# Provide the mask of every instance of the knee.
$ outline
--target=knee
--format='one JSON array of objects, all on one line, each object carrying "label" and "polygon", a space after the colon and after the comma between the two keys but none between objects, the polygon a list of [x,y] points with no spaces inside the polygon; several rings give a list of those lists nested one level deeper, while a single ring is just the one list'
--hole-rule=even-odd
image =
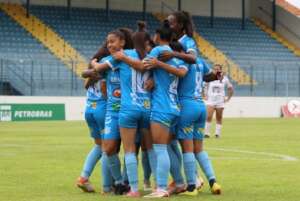
[{"label": "knee", "polygon": [[202,152],[203,150],[202,146],[194,146],[194,149],[193,150],[195,154]]},{"label": "knee", "polygon": [[113,146],[109,145],[107,145],[107,144],[103,146],[103,148],[104,152],[108,155],[107,156],[115,155],[114,154],[118,153],[118,149],[119,151],[118,147]]}]

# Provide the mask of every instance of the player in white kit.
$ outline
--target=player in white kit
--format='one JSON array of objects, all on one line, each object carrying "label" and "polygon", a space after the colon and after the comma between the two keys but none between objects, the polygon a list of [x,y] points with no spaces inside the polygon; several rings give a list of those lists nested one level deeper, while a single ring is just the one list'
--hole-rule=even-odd
[{"label": "player in white kit", "polygon": [[[228,78],[224,73],[222,70],[222,66],[218,64],[217,63],[214,67],[215,71],[219,72],[220,76],[219,75],[219,80],[213,81],[205,84],[205,92],[207,108],[207,119],[205,129],[205,137],[210,137],[210,129],[214,111],[216,111],[216,123],[215,136],[220,138],[222,125],[223,112],[225,105],[225,103],[229,101],[231,98],[233,94],[233,87]],[[225,95],[225,89],[227,89],[227,98]]]}]

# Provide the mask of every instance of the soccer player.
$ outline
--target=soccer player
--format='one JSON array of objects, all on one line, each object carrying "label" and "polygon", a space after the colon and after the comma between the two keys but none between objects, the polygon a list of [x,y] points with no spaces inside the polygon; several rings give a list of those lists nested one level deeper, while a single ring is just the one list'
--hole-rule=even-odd
[{"label": "soccer player", "polygon": [[144,197],[151,198],[160,198],[169,196],[167,189],[168,176],[170,169],[170,158],[167,149],[167,145],[169,144],[171,127],[175,125],[176,120],[179,114],[178,99],[177,94],[178,76],[181,77],[185,75],[187,71],[187,67],[183,65],[183,62],[178,59],[173,58],[165,63],[157,59],[161,53],[168,51],[172,52],[172,49],[168,46],[172,38],[172,32],[167,21],[165,21],[162,27],[157,29],[154,38],[154,42],[158,45],[149,52],[149,57],[143,62],[147,69],[152,69],[155,86],[152,95],[151,122],[151,131],[153,143],[153,148],[157,157],[156,172],[156,177],[157,189],[152,193]]},{"label": "soccer player", "polygon": [[107,106],[107,114],[105,120],[105,130],[103,138],[104,157],[107,157],[108,163],[115,181],[116,189],[115,194],[122,194],[128,190],[124,184],[123,178],[121,172],[121,166],[118,154],[120,146],[120,139],[119,120],[121,104],[121,85],[120,72],[117,67],[119,64],[115,62],[114,64],[106,62],[113,59],[112,55],[118,51],[124,48],[133,48],[133,44],[131,38],[132,32],[126,28],[122,28],[111,32],[107,35],[107,47],[111,55],[102,59],[100,63],[98,63],[94,60],[92,64],[95,70],[100,72],[107,71],[107,93],[108,97]]},{"label": "soccer player", "polygon": [[[115,31],[107,36],[113,39],[111,45],[118,52],[112,53],[113,59],[108,59],[106,62],[113,71],[119,70],[121,79],[120,83],[122,91],[120,112],[119,113],[119,123],[122,141],[125,152],[125,160],[128,178],[130,186],[130,191],[126,196],[133,197],[139,197],[140,195],[138,189],[138,173],[137,169],[136,146],[135,142],[136,138],[137,128],[141,129],[143,133],[149,132],[150,104],[150,98],[151,94],[143,87],[150,74],[149,72],[144,72],[144,67],[141,60],[146,56],[146,51],[130,50],[123,50],[122,46],[125,37]],[[101,71],[101,66],[96,68]],[[109,49],[109,42],[108,47]]]},{"label": "soccer player", "polygon": [[[209,72],[207,66],[199,56],[199,51],[193,38],[193,24],[189,13],[182,11],[177,11],[168,16],[168,20],[171,28],[174,32],[179,43],[182,45],[184,52],[175,52],[166,54],[163,56],[167,58],[176,57],[181,59],[188,63],[193,64],[191,69],[193,69],[194,73],[189,73],[190,77],[189,76],[185,79],[191,79],[181,82],[186,85],[181,87],[183,92],[180,97],[188,97],[189,101],[182,101],[180,105],[184,108],[181,117],[181,121],[179,124],[179,129],[183,132],[193,133],[193,147],[194,157],[190,155],[191,140],[184,140],[187,142],[183,142],[183,148],[188,154],[184,156],[184,166],[187,168],[194,168],[191,164],[195,157],[203,171],[210,185],[213,194],[221,194],[221,188],[219,184],[217,184],[216,179],[212,165],[207,153],[203,149],[203,131],[205,126],[206,112],[205,105],[199,95],[201,91],[203,76]],[[194,179],[191,174],[188,180],[190,179],[191,186],[186,189],[190,192],[194,192],[194,187],[192,183],[194,183]],[[188,117],[189,116],[195,118],[194,114],[198,115],[192,125],[194,126],[193,130],[187,123],[192,123]],[[198,111],[192,114],[188,113],[193,110],[189,109],[195,107],[196,104]],[[189,87],[189,82],[195,82],[195,88]],[[206,79],[214,77],[211,73],[207,75]],[[192,99],[196,97],[195,101],[190,101],[192,96]],[[188,118],[187,122],[185,122],[185,118]],[[187,115],[183,113],[187,111]],[[179,139],[181,134],[179,133]],[[189,170],[186,174],[189,174]]]},{"label": "soccer player", "polygon": [[[223,114],[225,103],[229,102],[229,101],[233,95],[233,87],[227,76],[225,74],[222,69],[222,66],[218,64],[214,65],[214,70],[220,73],[219,79],[215,81],[207,83],[206,84],[205,88],[207,104],[207,114],[208,112],[205,130],[205,137],[209,138],[210,136],[210,129],[213,116],[213,115],[216,110],[216,120],[215,137],[220,137],[221,133]],[[227,93],[228,95],[229,96],[225,97],[225,89],[227,89]]]},{"label": "soccer player", "polygon": [[[89,182],[89,178],[96,164],[100,159],[102,155],[101,140],[104,128],[104,121],[106,106],[106,94],[102,93],[105,86],[105,81],[102,75],[98,73],[94,73],[89,76],[83,72],[82,76],[88,79],[85,86],[87,90],[87,97],[85,113],[85,119],[90,130],[91,137],[95,140],[95,145],[90,152],[87,157],[85,161],[83,169],[80,176],[77,181],[77,186],[85,192],[93,192],[95,191],[93,187]],[[101,47],[98,55],[100,58],[106,56],[107,52],[104,47]],[[111,176],[110,174],[106,174],[106,178]],[[111,186],[109,180],[108,181],[107,185]]]}]

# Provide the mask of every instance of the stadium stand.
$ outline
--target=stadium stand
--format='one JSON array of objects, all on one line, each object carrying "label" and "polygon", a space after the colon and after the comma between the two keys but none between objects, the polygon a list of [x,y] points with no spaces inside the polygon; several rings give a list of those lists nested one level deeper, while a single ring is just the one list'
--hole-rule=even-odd
[{"label": "stadium stand", "polygon": [[[198,33],[195,37],[204,56],[212,62],[224,64],[225,68],[229,67],[227,71],[236,86],[236,95],[247,95],[280,96],[285,95],[287,87],[290,95],[300,95],[299,87],[300,79],[300,59],[289,50],[255,25],[250,19],[246,20],[246,29],[241,31],[240,19],[226,18],[216,18],[214,28],[210,28],[210,18],[195,16],[194,20]],[[27,28],[31,35],[5,14],[0,12],[3,17],[4,31],[0,30],[1,43],[8,45],[0,47],[14,48],[1,55],[2,58],[17,58],[23,61],[23,69],[29,69],[32,64],[25,59],[30,59],[34,61],[34,68],[23,73],[19,73],[21,77],[29,77],[26,82],[34,81],[35,89],[22,94],[47,95],[82,95],[84,91],[82,86],[83,80],[66,68],[72,66],[64,60],[67,55],[61,57],[52,50],[50,45],[44,44],[41,34],[37,34]],[[110,30],[120,27],[128,27],[136,30],[136,21],[142,19],[142,13],[131,11],[110,11],[110,21],[107,20],[105,10],[101,9],[79,8],[72,8],[69,20],[66,7],[48,6],[39,6],[33,5],[30,12],[34,15],[30,18],[38,22],[54,33],[50,34],[57,38],[49,41],[57,41],[66,44],[73,48],[72,53],[67,56],[78,59],[78,54],[86,61],[96,52]],[[146,19],[151,33],[160,23],[153,15],[147,14]],[[60,45],[51,45],[58,51],[64,52]],[[48,85],[57,86],[58,90],[53,87],[46,89]],[[21,53],[26,47],[26,54]],[[26,23],[21,20],[19,24]],[[58,81],[60,77],[64,82]],[[70,94],[65,93],[71,89]],[[42,41],[44,46],[37,41]],[[30,90],[30,84],[26,84]],[[30,76],[32,70],[35,72]],[[38,56],[40,60],[35,60]],[[25,86],[25,82],[20,86]],[[32,36],[39,39],[33,39]],[[14,41],[12,46],[10,42]]]},{"label": "stadium stand", "polygon": [[[70,89],[72,83],[72,86],[77,86],[81,90],[74,89],[72,93],[77,93],[81,94],[83,81],[75,77],[71,71],[64,66],[56,57],[51,54],[51,52],[35,39],[25,30],[3,12],[0,11],[1,22],[0,41],[0,58],[2,63],[1,68],[2,72],[1,74],[2,80],[9,82],[17,91],[24,95],[71,95],[71,90],[66,91],[65,89]],[[72,80],[65,78],[73,78]],[[70,93],[65,93],[70,91]],[[77,84],[73,83],[77,82]]]},{"label": "stadium stand", "polygon": [[[230,18],[216,18],[214,24],[214,28],[211,28],[209,17],[203,17],[195,16],[194,21],[196,25],[198,33],[235,62],[251,76],[257,83],[253,88],[249,90],[246,87],[237,85],[236,90],[239,95],[275,96],[285,96],[287,87],[289,95],[298,95],[299,93],[300,74],[299,70],[300,64],[300,57],[296,56],[292,51],[285,47],[258,27],[249,19],[246,20],[246,26],[245,30],[241,30],[241,24],[240,19]],[[278,90],[277,94],[273,93]],[[285,90],[280,90],[281,87]]]}]

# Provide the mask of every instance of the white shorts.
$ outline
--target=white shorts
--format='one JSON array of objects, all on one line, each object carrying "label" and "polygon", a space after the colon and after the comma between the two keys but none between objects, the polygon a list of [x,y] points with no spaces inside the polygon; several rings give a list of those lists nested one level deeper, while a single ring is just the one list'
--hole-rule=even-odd
[{"label": "white shorts", "polygon": [[216,108],[224,108],[225,107],[225,103],[223,102],[221,102],[217,101],[219,102],[215,101],[205,101],[207,106],[210,106]]}]

